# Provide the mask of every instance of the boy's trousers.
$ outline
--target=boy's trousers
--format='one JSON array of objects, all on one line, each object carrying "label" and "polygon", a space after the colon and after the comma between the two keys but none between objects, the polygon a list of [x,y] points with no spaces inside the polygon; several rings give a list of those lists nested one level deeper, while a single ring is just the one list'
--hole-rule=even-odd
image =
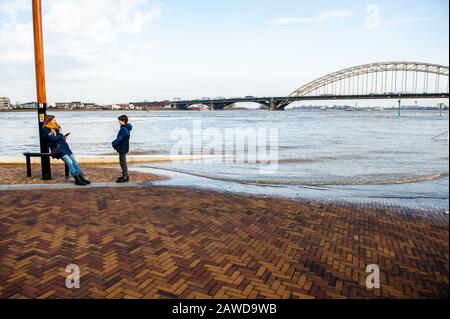
[{"label": "boy's trousers", "polygon": [[123,176],[123,177],[128,178],[128,174],[127,159],[127,155],[125,154],[119,154],[120,164],[122,170]]}]

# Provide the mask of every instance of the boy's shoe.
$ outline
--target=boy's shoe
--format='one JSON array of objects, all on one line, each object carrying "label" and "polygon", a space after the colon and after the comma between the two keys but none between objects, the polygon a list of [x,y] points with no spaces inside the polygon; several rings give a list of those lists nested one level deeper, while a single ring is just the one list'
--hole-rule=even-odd
[{"label": "boy's shoe", "polygon": [[126,178],[122,176],[123,177],[119,177],[116,182],[117,183],[128,183],[129,181],[129,177]]},{"label": "boy's shoe", "polygon": [[75,181],[75,185],[80,186],[84,186],[89,185],[81,179],[80,176],[76,176],[74,177]]}]

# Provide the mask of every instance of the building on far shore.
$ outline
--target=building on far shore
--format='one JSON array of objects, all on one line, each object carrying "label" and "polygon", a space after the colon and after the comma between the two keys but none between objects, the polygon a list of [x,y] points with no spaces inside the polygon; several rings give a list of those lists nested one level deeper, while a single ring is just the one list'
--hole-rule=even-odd
[{"label": "building on far shore", "polygon": [[7,97],[0,97],[0,109],[2,110],[6,110],[11,109],[11,103],[9,98]]},{"label": "building on far shore", "polygon": [[100,109],[100,107],[94,103],[85,103],[77,101],[75,102],[59,102],[55,103],[55,109],[72,110],[93,110]]},{"label": "building on far shore", "polygon": [[55,103],[55,108],[58,109],[70,110],[81,109],[82,103],[80,102],[59,102]]},{"label": "building on far shore", "polygon": [[161,109],[170,108],[170,101],[155,101],[151,102],[131,102],[130,105],[130,109],[141,110]]},{"label": "building on far shore", "polygon": [[100,108],[99,106],[94,103],[84,103],[83,106],[85,110],[95,110]]},{"label": "building on far shore", "polygon": [[112,104],[111,106],[111,110],[125,110],[129,109],[129,104]]},{"label": "building on far shore", "polygon": [[154,109],[161,109],[170,108],[170,102],[168,101],[154,101],[152,102],[131,102],[127,104],[112,104],[110,108],[112,110],[137,110],[142,111],[142,110],[146,111]]},{"label": "building on far shore", "polygon": [[37,103],[35,102],[27,102],[29,103],[24,103],[19,105],[18,108],[21,109],[30,109],[37,110]]}]

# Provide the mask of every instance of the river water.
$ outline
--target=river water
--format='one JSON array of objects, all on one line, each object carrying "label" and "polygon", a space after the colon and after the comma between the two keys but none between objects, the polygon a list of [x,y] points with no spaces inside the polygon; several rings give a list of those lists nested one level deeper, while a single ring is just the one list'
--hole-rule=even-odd
[{"label": "river water", "polygon": [[[404,111],[400,119],[394,111],[319,111],[291,110],[283,112],[269,112],[265,110],[230,110],[210,112],[188,111],[128,112],[133,128],[131,146],[134,153],[153,155],[172,153],[175,145],[186,145],[199,140],[204,148],[206,143],[216,148],[215,154],[223,154],[229,145],[225,138],[227,130],[233,129],[237,132],[266,131],[267,144],[277,142],[266,149],[272,161],[271,166],[263,161],[254,163],[226,160],[142,164],[134,169],[173,176],[172,180],[163,184],[179,184],[208,187],[216,189],[291,197],[310,197],[323,199],[381,203],[389,205],[397,205],[441,211],[449,211],[449,148],[447,134],[437,139],[432,138],[448,131],[449,121],[448,111],[441,117],[438,111]],[[120,112],[56,112],[57,119],[66,132],[71,132],[70,143],[74,153],[81,155],[98,155],[113,154],[110,144],[117,132],[118,126],[116,119]],[[0,118],[3,124],[0,129],[0,155],[20,155],[23,151],[38,150],[36,113],[0,113]],[[195,147],[184,147],[191,153],[199,152]],[[252,153],[253,148],[246,146],[247,155]],[[277,129],[275,136],[270,129]],[[211,136],[211,132],[215,133],[215,140]]]}]

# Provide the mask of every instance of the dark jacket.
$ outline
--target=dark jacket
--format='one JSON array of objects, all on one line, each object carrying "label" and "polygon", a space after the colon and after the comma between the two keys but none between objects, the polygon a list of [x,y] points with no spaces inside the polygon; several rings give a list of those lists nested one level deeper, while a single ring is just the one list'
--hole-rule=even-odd
[{"label": "dark jacket", "polygon": [[112,143],[113,148],[120,154],[126,154],[130,151],[129,150],[130,133],[132,129],[132,124],[122,125],[116,139]]},{"label": "dark jacket", "polygon": [[66,155],[72,155],[73,153],[70,148],[64,137],[59,131],[60,130],[54,130],[56,131],[56,135],[50,135],[51,131],[49,128],[43,127],[41,131],[43,137],[47,142],[49,146],[52,153],[53,154],[55,154],[54,158],[60,158]]}]

